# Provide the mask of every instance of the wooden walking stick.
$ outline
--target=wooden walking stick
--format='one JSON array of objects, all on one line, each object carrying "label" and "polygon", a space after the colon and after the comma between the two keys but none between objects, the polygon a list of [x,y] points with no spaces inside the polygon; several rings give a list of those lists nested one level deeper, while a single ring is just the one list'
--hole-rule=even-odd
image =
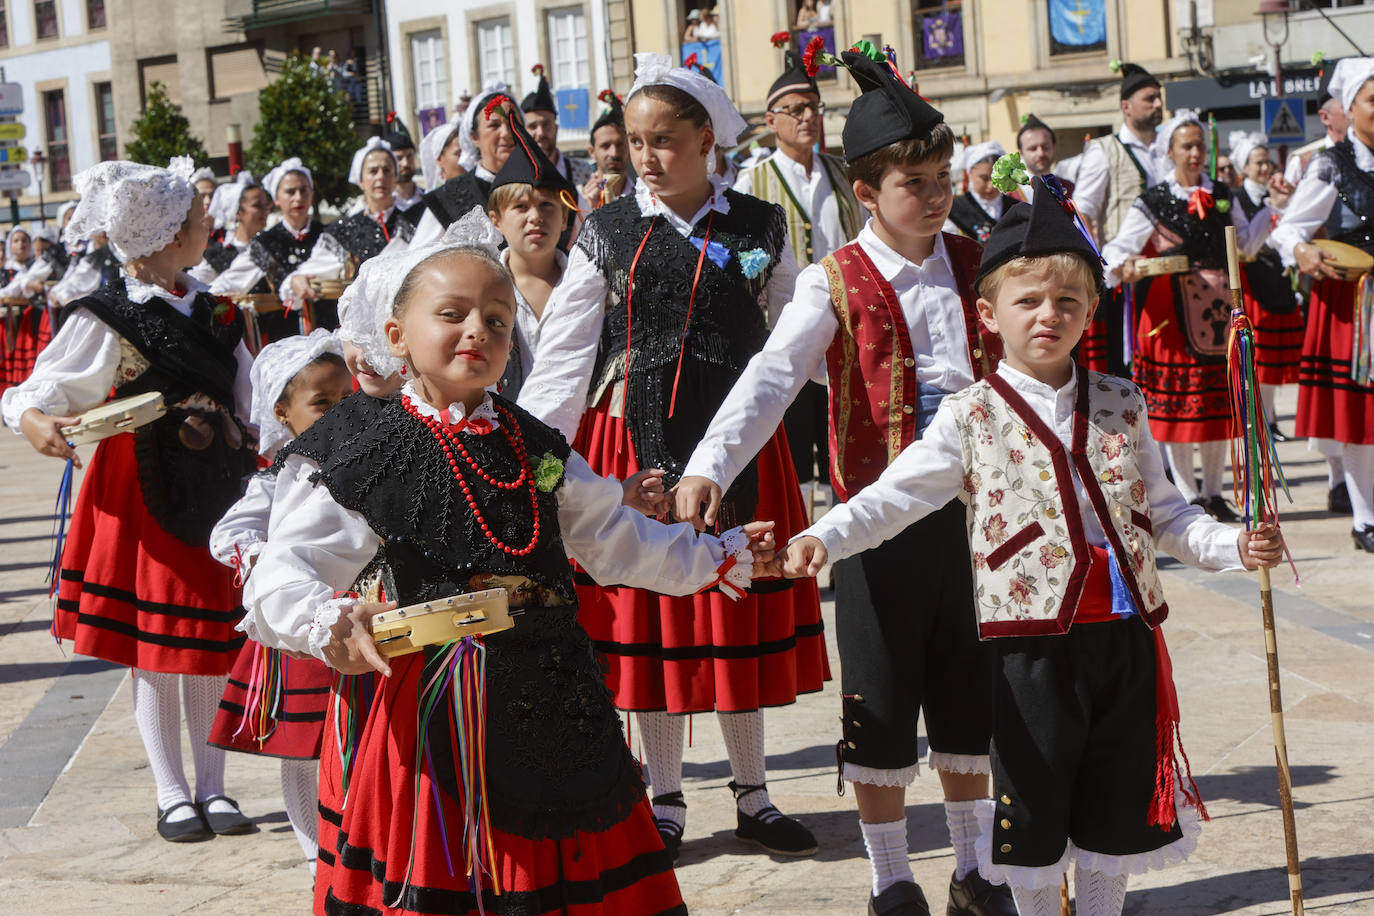
[{"label": "wooden walking stick", "polygon": [[[1228,225],[1225,230],[1232,308],[1227,354],[1232,414],[1232,464],[1236,501],[1242,508],[1247,529],[1265,521],[1277,524],[1276,483],[1288,492],[1269,431],[1255,375],[1254,360],[1254,331],[1244,311],[1235,228]],[[1268,674],[1271,721],[1284,832],[1292,911],[1295,916],[1302,916],[1304,911],[1291,782],[1286,742],[1270,574],[1267,568],[1259,568],[1261,606]]]}]

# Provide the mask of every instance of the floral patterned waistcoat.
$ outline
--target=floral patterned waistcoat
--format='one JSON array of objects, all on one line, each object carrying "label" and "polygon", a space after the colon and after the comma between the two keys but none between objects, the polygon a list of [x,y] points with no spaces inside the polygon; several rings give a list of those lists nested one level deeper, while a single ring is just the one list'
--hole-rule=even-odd
[{"label": "floral patterned waistcoat", "polygon": [[1145,484],[1137,469],[1136,454],[1146,413],[1142,395],[1130,382],[1079,368],[1072,446],[1069,450],[1003,377],[994,374],[947,398],[960,430],[965,466],[964,488],[980,638],[1063,634],[1070,628],[1093,561],[1074,488],[1074,475],[1081,480],[1099,524],[1105,532],[1138,611],[1149,626],[1157,627],[1169,613],[1158,574]]}]

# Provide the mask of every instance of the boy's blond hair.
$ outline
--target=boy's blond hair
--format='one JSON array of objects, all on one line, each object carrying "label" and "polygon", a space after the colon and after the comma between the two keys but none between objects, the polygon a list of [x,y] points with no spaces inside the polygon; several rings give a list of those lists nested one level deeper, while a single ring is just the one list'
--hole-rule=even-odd
[{"label": "boy's blond hair", "polygon": [[492,190],[489,196],[487,206],[489,211],[494,212],[499,218],[510,207],[522,202],[538,200],[541,194],[552,195],[554,200],[559,203],[561,209],[566,210],[566,205],[559,196],[550,191],[542,191],[527,183],[516,182],[502,185]]},{"label": "boy's blond hair", "polygon": [[1058,274],[1081,284],[1091,298],[1097,298],[1098,292],[1097,276],[1092,266],[1081,256],[1068,252],[1056,252],[1042,255],[1017,257],[995,268],[982,278],[976,287],[979,297],[994,303],[1002,285],[1006,280],[1034,270],[1046,264]]}]

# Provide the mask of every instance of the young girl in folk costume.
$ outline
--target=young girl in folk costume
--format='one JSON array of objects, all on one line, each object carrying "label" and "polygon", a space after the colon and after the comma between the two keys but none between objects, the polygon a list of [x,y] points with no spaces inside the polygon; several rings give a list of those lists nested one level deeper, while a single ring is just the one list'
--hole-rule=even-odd
[{"label": "young girl in folk costume", "polygon": [[[313,217],[313,181],[311,172],[299,158],[293,157],[280,163],[265,175],[261,188],[281,212],[281,221],[269,228],[261,229],[251,240],[211,282],[211,292],[217,295],[282,293],[285,278],[308,259],[324,227]],[[260,313],[256,319],[264,342],[277,340],[300,332],[300,318],[286,310]]]},{"label": "young girl in folk costume", "polygon": [[[504,82],[490,81],[464,112],[456,129],[452,124],[438,128],[430,147],[440,147],[446,180],[433,186],[425,195],[423,208],[416,206],[407,211],[407,218],[415,228],[413,245],[427,245],[436,242],[447,228],[476,206],[486,208],[493,180],[515,148],[516,140],[510,126],[513,122],[507,113],[495,111],[493,99],[511,98],[511,90]],[[457,173],[452,171],[451,157],[455,140],[458,144],[459,161]],[[515,119],[523,119],[516,109]]]},{"label": "young girl in folk costume", "polygon": [[[1234,204],[1228,186],[1213,183],[1202,171],[1207,158],[1206,129],[1195,113],[1184,110],[1160,128],[1155,143],[1156,157],[1173,162],[1173,172],[1133,203],[1116,237],[1102,250],[1108,266],[1107,284],[1137,281],[1136,301],[1139,312],[1135,331],[1134,376],[1146,399],[1153,436],[1165,445],[1175,484],[1184,495],[1221,522],[1237,520],[1222,495],[1231,419],[1227,377],[1226,351],[1231,299],[1226,276],[1225,225],[1236,226],[1239,248],[1244,256],[1256,254],[1271,230],[1271,211],[1263,205],[1251,216]],[[1134,265],[1141,252],[1149,257],[1186,256],[1188,272],[1142,279]],[[1199,446],[1202,474],[1200,491],[1194,479],[1193,443]]]},{"label": "young girl in folk costume", "polygon": [[295,302],[310,302],[313,324],[335,329],[338,325],[336,303],[317,298],[310,281],[314,279],[349,279],[359,265],[378,254],[393,240],[409,241],[413,229],[395,205],[394,194],[397,172],[396,160],[385,140],[373,137],[354,154],[348,180],[363,191],[364,209],[336,221],[323,229],[308,259],[293,270],[283,280],[280,295]]},{"label": "young girl in folk costume", "polygon": [[1347,138],[1314,155],[1270,240],[1287,264],[1314,278],[1300,368],[1297,435],[1333,439],[1339,443],[1354,524],[1352,535],[1357,549],[1374,553],[1374,386],[1370,323],[1374,308],[1374,281],[1368,272],[1356,278],[1333,269],[1330,257],[1310,241],[1323,228],[1328,239],[1374,253],[1374,104],[1374,57],[1341,59],[1331,79],[1330,93],[1350,116]]},{"label": "young girl in folk costume", "polygon": [[[621,504],[620,485],[597,476],[556,432],[489,390],[502,373],[514,322],[515,292],[493,249],[443,244],[385,256],[386,274],[369,290],[392,304],[383,330],[363,347],[368,362],[384,374],[403,367],[408,382],[367,428],[339,430],[331,412],[284,450],[268,538],[247,585],[250,623],[271,646],[320,657],[344,674],[382,673],[367,711],[335,725],[348,763],[326,747],[321,785],[345,772],[348,797],[338,816],[337,857],[317,881],[316,912],[491,913],[681,913],[685,910],[588,637],[578,625],[569,554],[600,577],[685,593],[723,582],[746,587],[753,564],[771,557],[771,524],[758,523],[724,538],[700,537],[687,525],[664,526]],[[494,587],[505,588],[517,613],[514,628],[478,639],[460,639],[385,661],[370,634],[371,617],[396,605],[334,598],[371,565],[380,568],[387,597],[404,606]]]},{"label": "young girl in folk costume", "polygon": [[[312,657],[292,657],[252,641],[238,654],[208,739],[211,744],[227,749],[282,758],[281,781],[287,816],[313,872],[317,855],[317,775],[325,716],[334,676],[328,667]],[[319,328],[309,336],[294,336],[265,346],[253,363],[253,418],[259,430],[259,453],[270,461],[280,448],[352,392],[352,381],[344,362],[340,341],[330,332]],[[215,558],[247,579],[266,539],[276,476],[269,471],[251,477],[244,496],[233,505],[212,531],[210,547]]]},{"label": "young girl in folk costume", "polygon": [[[1278,386],[1298,381],[1298,365],[1304,331],[1304,321],[1290,280],[1276,251],[1263,245],[1256,254],[1241,267],[1245,309],[1254,329],[1256,346],[1255,369],[1271,433],[1276,441],[1288,441],[1277,427],[1276,398]],[[1233,163],[1243,176],[1242,186],[1233,193],[1234,201],[1253,220],[1264,204],[1281,213],[1292,193],[1275,170],[1264,135],[1237,131],[1230,134],[1230,154]]]},{"label": "young girl in folk costume", "polygon": [[[211,528],[238,496],[256,461],[244,419],[249,415],[251,358],[242,344],[242,319],[230,303],[216,300],[182,272],[201,258],[207,233],[200,200],[189,180],[192,161],[182,158],[169,170],[122,161],[103,162],[75,178],[81,201],[66,232],[69,241],[103,230],[126,263],[124,275],[71,306],[70,315],[26,382],[3,395],[3,421],[24,434],[39,453],[80,462],[61,430],[107,399],[159,391],[167,409],[155,422],[101,441],[87,470],[61,557],[53,633],[73,641],[76,652],[132,667],[135,716],[157,787],[158,832],[167,840],[182,841],[250,830],[252,825],[223,793],[224,752],[206,743],[214,712],[242,638],[233,629],[242,612],[232,571],[216,563],[207,548]],[[178,686],[182,689],[196,772],[194,801],[182,768]]]},{"label": "young girl in folk costume", "polygon": [[[766,339],[768,324],[790,297],[797,269],[780,207],[735,192],[708,171],[716,146],[730,146],[745,124],[720,87],[662,55],[642,54],[624,113],[637,182],[635,196],[616,199],[588,215],[562,281],[550,302],[534,369],[523,390],[520,404],[567,435],[598,473],[624,478],[641,468],[662,468],[673,485],[731,385]],[[799,693],[821,689],[828,673],[817,591],[810,582],[788,589],[766,582],[736,606],[718,592],[673,598],[593,575],[596,584],[579,577],[580,620],[607,658],[609,685],[620,708],[635,712],[661,832],[673,853],[680,846],[686,810],[680,788],[686,713],[717,711],[732,767],[739,810],[737,836],[783,854],[805,855],[817,848],[811,832],[770,805],[766,788],[762,707],[792,703]],[[758,514],[775,520],[783,537],[807,519],[784,435],[780,430],[727,495],[721,517],[728,526]]]},{"label": "young girl in folk costume", "polygon": [[20,383],[29,376],[40,352],[48,345],[52,334],[50,321],[41,288],[36,292],[29,289],[26,278],[37,261],[34,237],[26,227],[17,225],[6,235],[4,264],[0,271],[0,286],[19,287],[8,290],[0,309],[4,314],[4,321],[0,325],[0,391]]},{"label": "young girl in folk costume", "polygon": [[222,229],[225,234],[224,240],[213,240],[208,244],[202,261],[188,273],[196,279],[209,285],[241,255],[246,251],[254,238],[265,229],[272,204],[271,197],[264,188],[255,181],[251,172],[244,170],[238,173],[235,181],[218,186],[212,199],[210,214],[215,226]]}]

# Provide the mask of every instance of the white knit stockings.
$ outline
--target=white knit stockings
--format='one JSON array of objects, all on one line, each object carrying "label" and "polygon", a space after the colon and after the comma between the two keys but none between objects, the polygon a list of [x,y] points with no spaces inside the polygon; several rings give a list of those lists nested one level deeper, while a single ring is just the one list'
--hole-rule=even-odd
[{"label": "white knit stockings", "polygon": [[[158,809],[164,811],[181,802],[191,802],[190,790],[183,767],[180,736],[180,713],[177,693],[178,675],[133,668],[133,697],[136,724],[144,744],[155,783]],[[174,823],[197,816],[192,808],[182,808],[168,816],[167,822]]]},{"label": "white knit stockings", "polygon": [[293,760],[283,759],[281,765],[281,780],[283,800],[287,815],[313,875],[318,854],[318,822],[317,818],[318,776],[319,762],[315,760]]}]

